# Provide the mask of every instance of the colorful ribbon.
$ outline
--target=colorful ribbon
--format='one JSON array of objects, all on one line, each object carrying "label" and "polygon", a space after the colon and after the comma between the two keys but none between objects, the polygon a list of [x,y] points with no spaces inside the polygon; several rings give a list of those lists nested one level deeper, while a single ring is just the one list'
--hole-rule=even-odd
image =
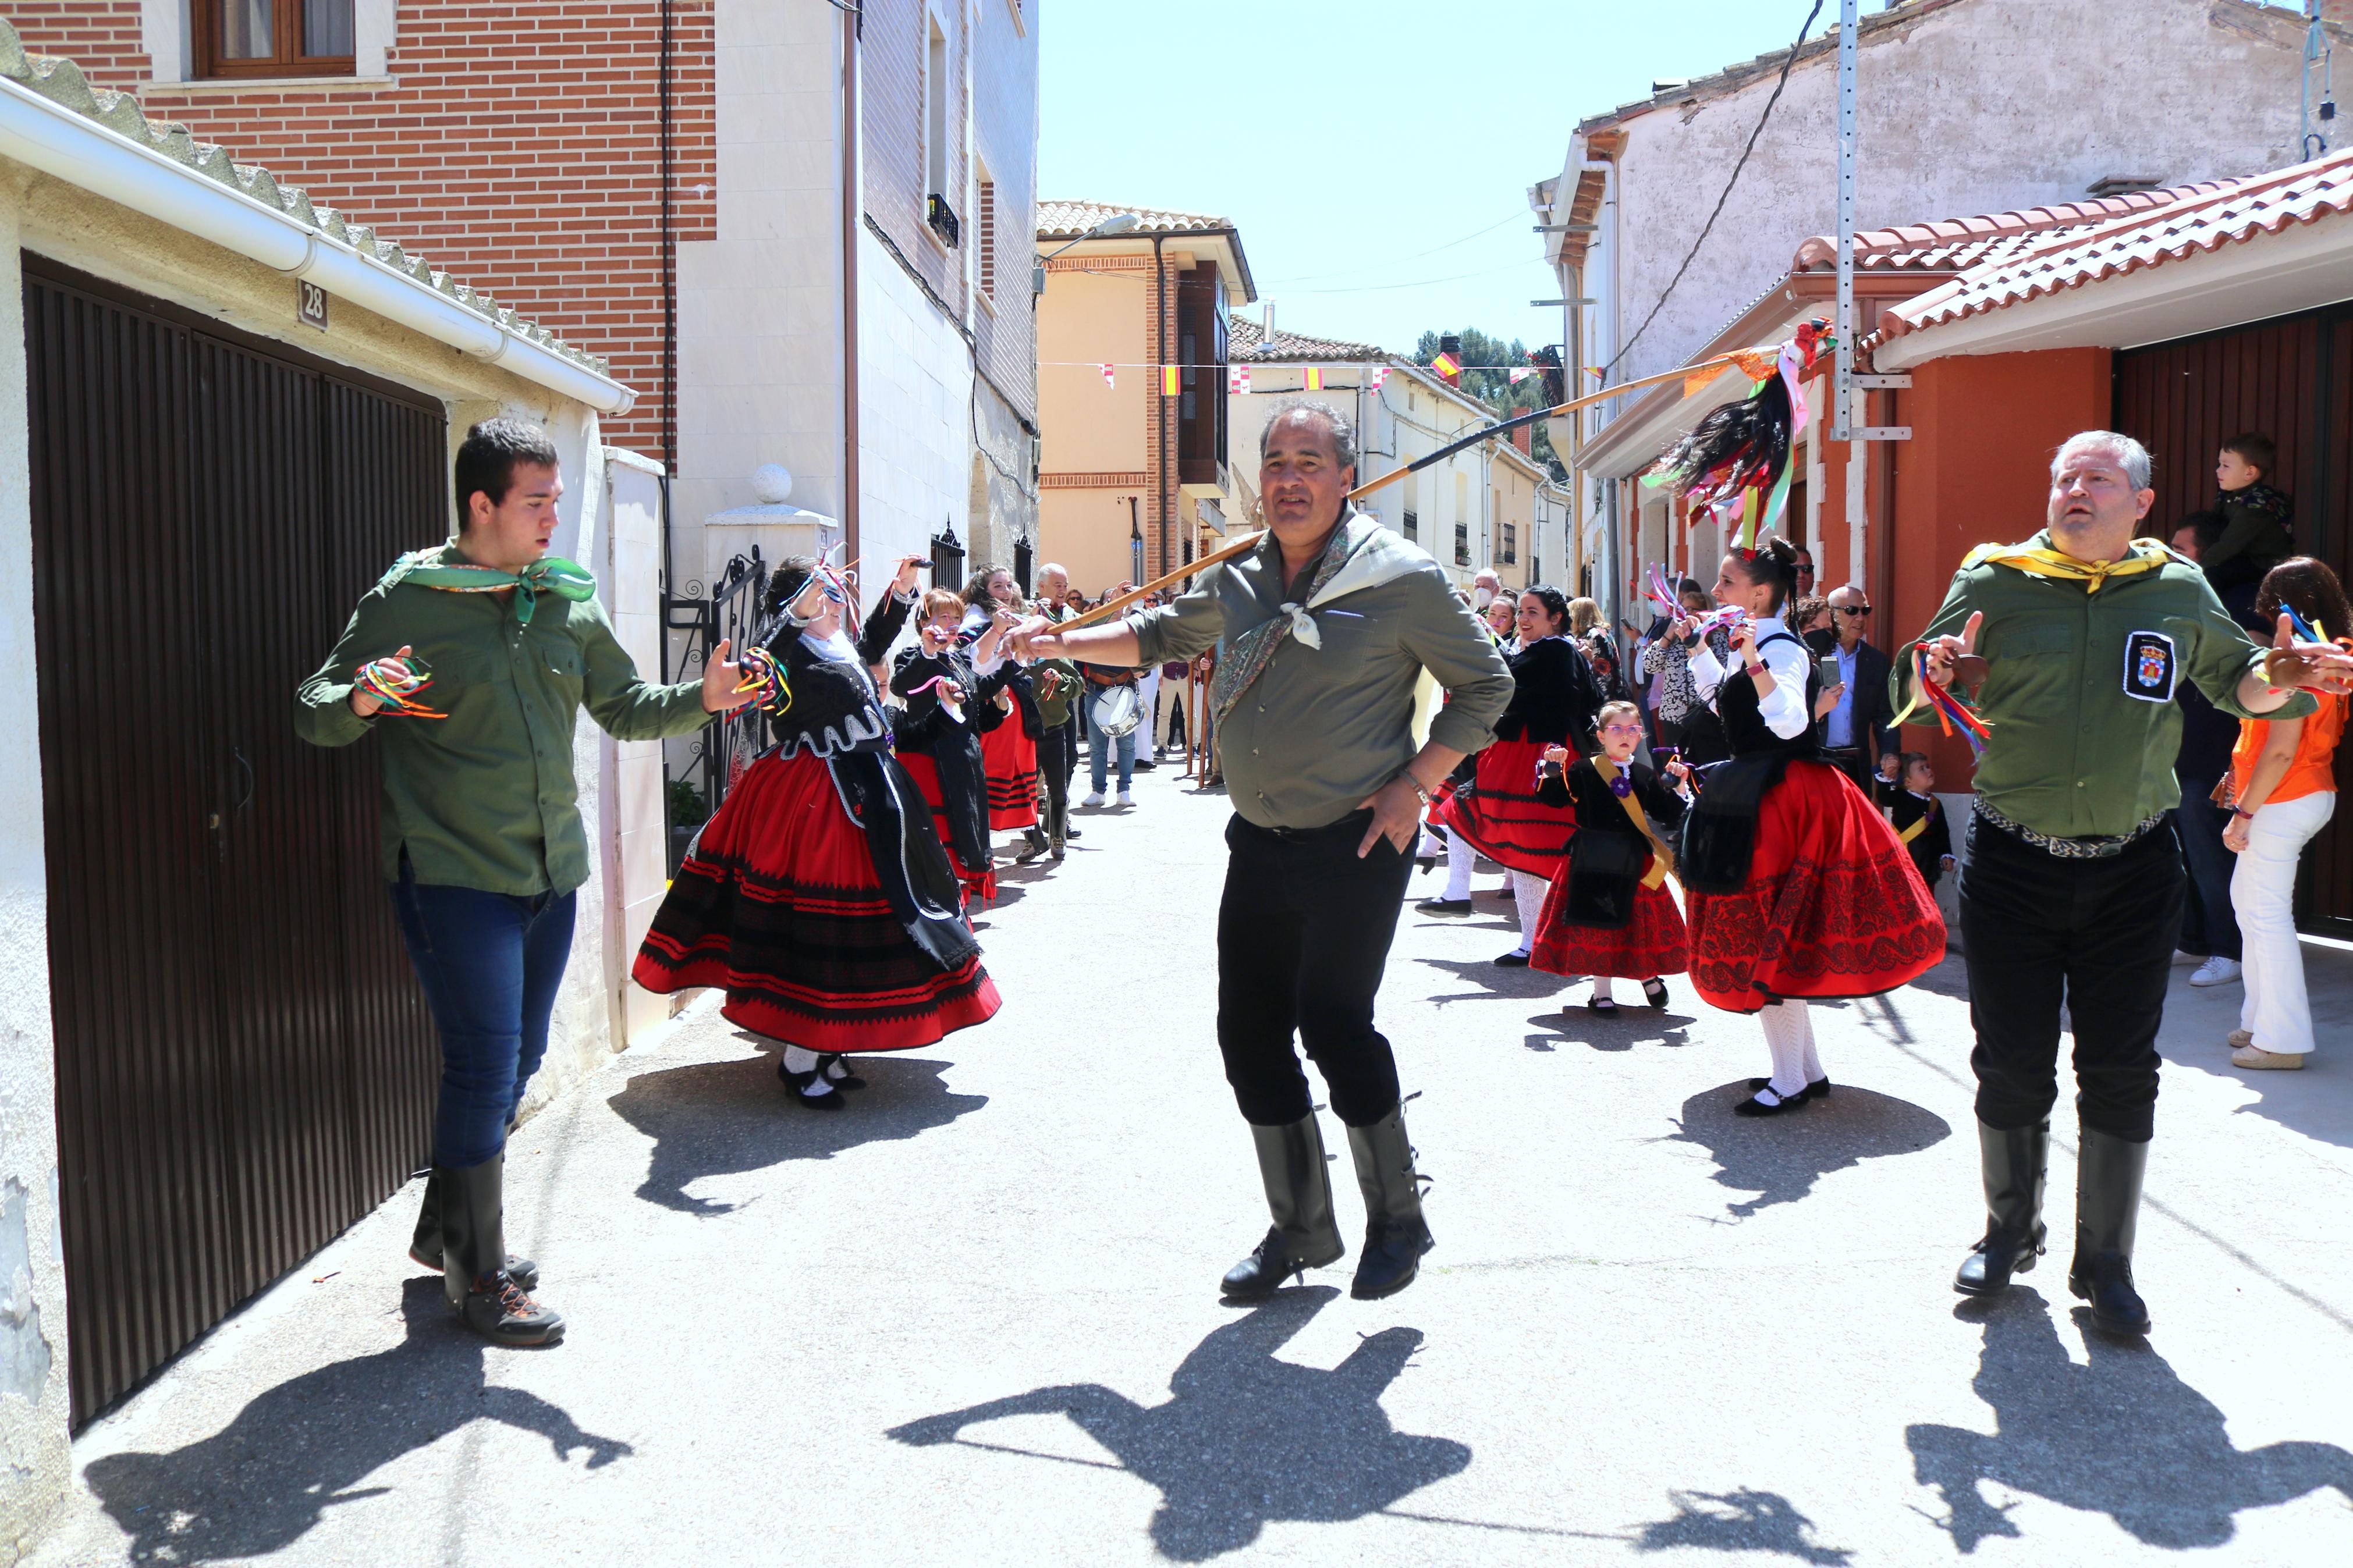
[{"label": "colorful ribbon", "polygon": [[1956,731],[1956,724],[1976,755],[1982,755],[1990,727],[1946,687],[1930,679],[1927,673],[1927,653],[1930,646],[1925,639],[1914,645],[1915,679],[1912,699],[1889,722],[1891,728],[1901,724],[1926,700],[1937,716],[1943,733],[1950,738]]},{"label": "colorful ribbon", "polygon": [[781,664],[764,647],[751,646],[744,649],[738,661],[741,678],[734,690],[737,694],[753,693],[753,705],[779,717],[792,705],[792,693]]},{"label": "colorful ribbon", "polygon": [[[406,656],[389,656],[362,666],[355,678],[355,686],[377,699],[381,712],[397,716],[446,720],[447,712],[427,708],[416,699],[433,683],[431,668],[427,661],[413,654]],[[398,666],[405,673],[396,680],[385,679],[379,666]]]}]

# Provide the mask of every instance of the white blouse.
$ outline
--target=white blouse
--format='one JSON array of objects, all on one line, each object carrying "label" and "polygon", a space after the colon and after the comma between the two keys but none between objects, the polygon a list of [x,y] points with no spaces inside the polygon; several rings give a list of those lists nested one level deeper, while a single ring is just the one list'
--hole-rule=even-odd
[{"label": "white blouse", "polygon": [[[1759,700],[1759,715],[1775,736],[1788,741],[1804,732],[1810,721],[1805,694],[1813,660],[1810,651],[1802,641],[1792,637],[1766,646],[1767,637],[1788,631],[1779,616],[1757,617],[1754,624],[1760,660],[1774,679],[1774,690]],[[1689,667],[1696,696],[1714,709],[1718,689],[1729,672],[1702,638],[1698,649],[1690,658]]]}]

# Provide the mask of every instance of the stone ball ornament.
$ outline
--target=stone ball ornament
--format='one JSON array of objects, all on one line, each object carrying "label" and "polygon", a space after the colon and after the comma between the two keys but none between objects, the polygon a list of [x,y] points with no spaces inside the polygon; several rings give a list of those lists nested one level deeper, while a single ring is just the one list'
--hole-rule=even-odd
[{"label": "stone ball ornament", "polygon": [[757,467],[751,475],[751,481],[755,499],[760,504],[772,505],[781,504],[789,500],[795,479],[784,466],[775,463],[765,463]]}]

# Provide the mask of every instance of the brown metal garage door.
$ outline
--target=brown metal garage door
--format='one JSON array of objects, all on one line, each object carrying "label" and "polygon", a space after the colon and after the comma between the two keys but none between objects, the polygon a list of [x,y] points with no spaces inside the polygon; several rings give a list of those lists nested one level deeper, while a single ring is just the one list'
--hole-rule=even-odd
[{"label": "brown metal garage door", "polygon": [[26,257],[26,293],[36,606],[53,1002],[74,1421],[85,1423],[245,1300],[379,1202],[425,1157],[437,1061],[430,1027],[377,882],[374,748],[318,752],[293,736],[290,695],[338,633],[349,607],[396,554],[444,533],[447,435],[439,405]]}]

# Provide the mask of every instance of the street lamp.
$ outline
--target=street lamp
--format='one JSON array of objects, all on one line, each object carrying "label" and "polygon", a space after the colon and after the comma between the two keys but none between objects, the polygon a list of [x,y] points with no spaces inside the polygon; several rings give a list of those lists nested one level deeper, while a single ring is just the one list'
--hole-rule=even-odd
[{"label": "street lamp", "polygon": [[1120,234],[1134,229],[1141,224],[1141,217],[1136,214],[1129,211],[1104,219],[1085,232],[1038,259],[1033,267],[1033,294],[1042,296],[1046,287],[1046,263],[1072,247],[1091,238]]}]

